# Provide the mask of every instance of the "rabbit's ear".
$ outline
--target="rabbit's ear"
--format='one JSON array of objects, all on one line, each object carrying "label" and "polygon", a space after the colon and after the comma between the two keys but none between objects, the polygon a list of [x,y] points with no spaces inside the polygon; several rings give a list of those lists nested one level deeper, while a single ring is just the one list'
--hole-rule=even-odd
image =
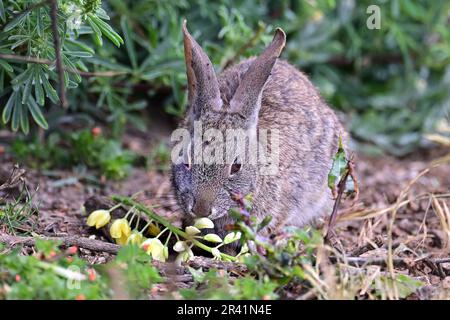
[{"label": "rabbit's ear", "polygon": [[264,51],[250,66],[244,75],[240,84],[230,102],[230,108],[232,112],[235,112],[240,114],[248,120],[250,125],[254,125],[256,124],[261,103],[261,95],[263,88],[271,73],[273,67],[275,63],[286,43],[286,36],[283,30],[279,28],[277,28],[273,39],[271,43]]},{"label": "rabbit's ear", "polygon": [[184,37],[184,49],[188,83],[188,95],[189,103],[195,119],[199,117],[201,112],[200,108],[205,107],[211,107],[215,109],[220,109],[222,105],[220,94],[219,86],[212,63],[206,54],[199,45],[193,38],[188,31],[186,25],[186,20],[183,21],[182,29]]}]

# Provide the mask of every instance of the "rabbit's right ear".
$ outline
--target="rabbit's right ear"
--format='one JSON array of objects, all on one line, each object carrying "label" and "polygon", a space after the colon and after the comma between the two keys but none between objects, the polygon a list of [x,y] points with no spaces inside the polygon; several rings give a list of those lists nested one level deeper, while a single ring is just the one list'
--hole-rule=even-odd
[{"label": "rabbit's right ear", "polygon": [[255,126],[257,122],[259,112],[261,105],[261,97],[263,88],[269,77],[275,63],[286,43],[286,36],[283,30],[277,27],[273,40],[260,56],[255,59],[246,72],[243,77],[242,80],[230,102],[230,107],[231,111],[239,114],[247,120],[249,126]]},{"label": "rabbit's right ear", "polygon": [[184,39],[184,50],[188,83],[188,97],[191,115],[196,121],[200,116],[203,108],[207,108],[220,109],[222,106],[222,101],[220,97],[220,93],[218,81],[212,63],[206,54],[188,31],[186,25],[186,19],[183,22],[182,28]]}]

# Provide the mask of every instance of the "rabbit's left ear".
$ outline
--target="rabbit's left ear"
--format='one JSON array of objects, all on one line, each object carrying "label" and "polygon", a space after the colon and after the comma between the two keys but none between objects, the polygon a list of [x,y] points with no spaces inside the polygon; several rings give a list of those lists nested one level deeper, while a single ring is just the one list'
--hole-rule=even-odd
[{"label": "rabbit's left ear", "polygon": [[239,113],[249,121],[249,124],[256,124],[258,118],[259,110],[261,106],[261,96],[263,88],[271,73],[273,67],[277,59],[281,53],[286,43],[286,36],[283,30],[279,28],[277,28],[273,39],[271,43],[264,51],[250,66],[244,75],[242,80],[230,102],[230,108],[232,112]]},{"label": "rabbit's left ear", "polygon": [[191,111],[195,118],[198,118],[203,108],[207,108],[220,109],[222,105],[222,101],[220,97],[220,91],[218,81],[212,63],[206,54],[188,31],[186,25],[186,19],[183,22],[182,28],[184,39],[184,45],[186,68],[188,83],[188,98]]}]

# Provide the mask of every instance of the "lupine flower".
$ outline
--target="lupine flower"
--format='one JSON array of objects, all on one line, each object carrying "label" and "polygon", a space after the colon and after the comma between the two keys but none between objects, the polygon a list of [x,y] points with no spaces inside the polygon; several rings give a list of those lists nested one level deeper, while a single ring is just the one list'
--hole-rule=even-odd
[{"label": "lupine flower", "polygon": [[148,233],[153,236],[157,236],[160,232],[161,234],[161,229],[155,224],[151,222],[148,227]]},{"label": "lupine flower", "polygon": [[166,261],[166,258],[164,252],[164,246],[159,239],[155,238],[151,238],[144,241],[141,245],[141,247],[145,250],[147,254],[151,255],[153,259],[164,262]]},{"label": "lupine flower", "polygon": [[194,257],[194,255],[191,249],[189,247],[187,250],[180,253],[175,260],[175,265],[180,266],[181,266],[181,263],[184,262],[188,261],[191,257]]},{"label": "lupine flower", "polygon": [[110,213],[108,210],[100,209],[101,210],[96,210],[92,212],[89,216],[87,220],[87,224],[92,227],[95,226],[97,230],[98,229],[104,226],[109,222],[111,218]]},{"label": "lupine flower", "polygon": [[249,252],[249,248],[247,244],[248,243],[244,243],[241,249],[239,254],[244,254],[248,252]]},{"label": "lupine flower", "polygon": [[141,233],[137,232],[138,231],[133,231],[129,237],[128,238],[126,242],[128,244],[141,245],[141,244],[144,240],[144,238]]},{"label": "lupine flower", "polygon": [[219,249],[215,248],[212,248],[211,252],[215,258],[221,260],[221,251],[220,253]]},{"label": "lupine flower", "polygon": [[185,232],[190,236],[194,236],[200,233],[201,231],[197,228],[193,226],[189,226],[185,228]]},{"label": "lupine flower", "polygon": [[124,235],[121,236],[123,237],[117,238],[115,240],[117,244],[123,246],[127,244],[128,236]]},{"label": "lupine flower", "polygon": [[238,240],[241,238],[241,232],[237,231],[239,232],[232,232],[226,235],[223,241],[226,244],[228,244]]},{"label": "lupine flower", "polygon": [[197,229],[214,228],[214,224],[210,219],[206,218],[199,218],[201,219],[197,219],[194,225],[194,227],[199,228]]},{"label": "lupine flower", "polygon": [[177,252],[181,252],[186,251],[186,250],[188,247],[185,241],[177,241],[173,247],[173,250]]},{"label": "lupine flower", "polygon": [[121,238],[124,236],[129,237],[131,233],[131,229],[126,219],[122,218],[123,219],[118,219],[113,222],[110,228],[110,234],[112,237],[116,239]]},{"label": "lupine flower", "polygon": [[210,242],[217,243],[221,243],[222,241],[222,240],[218,235],[214,234],[208,234],[204,236],[203,239]]}]

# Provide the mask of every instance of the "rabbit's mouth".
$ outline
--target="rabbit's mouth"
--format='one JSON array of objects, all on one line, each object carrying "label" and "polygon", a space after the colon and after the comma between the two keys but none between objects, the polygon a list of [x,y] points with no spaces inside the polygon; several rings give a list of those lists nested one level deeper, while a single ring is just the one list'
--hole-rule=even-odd
[{"label": "rabbit's mouth", "polygon": [[213,207],[209,216],[210,219],[212,220],[216,220],[220,218],[221,218],[227,214],[228,210],[227,210],[220,208],[220,209]]}]

